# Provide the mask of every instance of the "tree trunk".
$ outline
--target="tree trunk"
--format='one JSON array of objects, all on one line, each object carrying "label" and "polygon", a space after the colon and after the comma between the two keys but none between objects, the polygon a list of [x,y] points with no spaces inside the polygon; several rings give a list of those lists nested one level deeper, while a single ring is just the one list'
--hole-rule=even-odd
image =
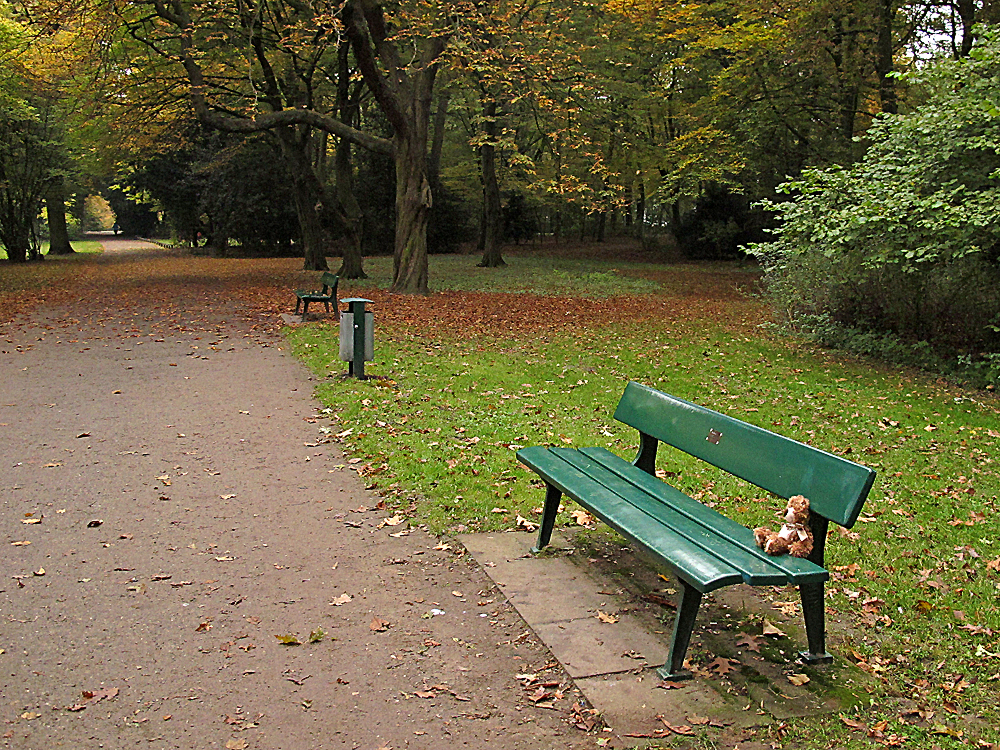
[{"label": "tree trunk", "polygon": [[483,255],[478,267],[501,267],[507,265],[502,257],[503,226],[500,190],[497,175],[495,154],[496,120],[497,102],[490,101],[484,105],[484,129],[486,138],[480,147],[480,155],[484,197],[483,226]]},{"label": "tree trunk", "polygon": [[644,182],[641,178],[638,182],[638,189],[639,193],[636,201],[635,212],[635,227],[636,237],[640,240],[644,239],[646,220],[646,195]]},{"label": "tree trunk", "polygon": [[277,128],[278,138],[291,179],[293,196],[300,232],[304,261],[303,270],[327,271],[325,234],[318,214],[323,205],[324,194],[322,186],[316,176],[307,151],[309,139],[303,132],[297,132],[291,127]]},{"label": "tree trunk", "polygon": [[434,117],[434,130],[429,161],[429,179],[433,185],[438,185],[440,174],[440,165],[450,94],[445,90],[437,97],[437,106]]},{"label": "tree trunk", "polygon": [[345,230],[348,237],[348,242],[344,249],[341,267],[337,273],[342,279],[363,279],[368,277],[364,270],[363,263],[364,215],[354,193],[353,180],[353,171],[351,161],[351,144],[342,138],[336,148],[336,188],[339,205],[345,219]]},{"label": "tree trunk", "polygon": [[[351,143],[345,138],[339,138],[335,154],[336,192],[339,211],[343,216],[345,232],[349,241],[344,249],[341,266],[337,273],[343,279],[363,279],[368,277],[363,268],[364,227],[364,215],[355,195],[354,187]],[[338,49],[338,88],[337,98],[339,115],[342,121],[352,126],[357,124],[360,108],[360,89],[356,89],[356,96],[351,96],[349,60],[350,43],[345,38]]]},{"label": "tree trunk", "polygon": [[426,129],[422,139],[413,132],[419,129],[414,127],[410,138],[396,137],[395,142],[396,196],[396,221],[393,283],[390,288],[390,292],[427,294],[428,286],[427,227],[432,198],[431,188],[427,178],[426,139]]},{"label": "tree trunk", "polygon": [[971,50],[975,40],[974,27],[978,19],[976,17],[976,5],[975,0],[958,0],[957,5],[957,11],[962,25],[961,32],[961,42],[957,51],[957,56],[964,57],[968,56]]},{"label": "tree trunk", "polygon": [[65,207],[64,180],[61,176],[52,180],[47,190],[45,200],[50,242],[49,255],[64,255],[73,254],[75,251],[70,242],[67,227]]},{"label": "tree trunk", "polygon": [[898,104],[895,79],[893,75],[893,24],[896,12],[895,0],[879,0],[878,25],[876,47],[876,70],[879,80],[879,91],[882,113],[896,114],[898,110]]},{"label": "tree trunk", "polygon": [[390,287],[390,292],[427,294],[428,290],[427,228],[432,199],[432,191],[428,177],[428,135],[435,69],[431,67],[410,76],[403,88],[406,110],[406,126],[397,129],[393,140],[396,177],[396,220],[393,282]]}]

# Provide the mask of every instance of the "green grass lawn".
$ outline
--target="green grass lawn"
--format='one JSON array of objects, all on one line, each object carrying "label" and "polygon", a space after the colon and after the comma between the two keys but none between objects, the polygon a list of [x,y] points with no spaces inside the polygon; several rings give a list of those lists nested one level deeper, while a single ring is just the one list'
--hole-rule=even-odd
[{"label": "green grass lawn", "polygon": [[[103,252],[103,248],[100,242],[91,240],[74,240],[70,242],[77,253],[99,253]],[[48,253],[48,242],[42,242],[41,249],[43,255]],[[0,247],[0,260],[7,260],[7,253]]]},{"label": "green grass lawn", "polygon": [[[873,726],[888,722],[872,739],[835,716],[789,721],[782,742],[798,747],[859,747],[896,742],[920,748],[969,746],[996,741],[1000,717],[996,699],[1000,682],[1000,536],[996,516],[1000,484],[1000,421],[997,401],[990,393],[961,391],[929,377],[819,351],[762,329],[722,327],[707,320],[590,328],[569,333],[469,337],[444,331],[432,338],[376,328],[376,359],[365,371],[386,379],[361,382],[326,376],[317,393],[338,420],[334,431],[357,463],[351,465],[393,505],[438,532],[514,529],[520,519],[537,520],[544,493],[538,481],[515,461],[516,448],[533,444],[600,445],[630,459],[638,443],[635,432],[612,421],[615,404],[628,380],[635,380],[876,468],[879,475],[859,524],[829,541],[827,562],[833,573],[827,603],[862,633],[852,649],[876,678],[870,702],[847,719]],[[663,449],[657,463],[675,485],[748,526],[777,523],[775,513],[784,503],[675,451]],[[514,270],[502,284],[494,276],[466,281],[468,288],[557,288],[576,295],[634,294],[633,281],[607,268],[574,268],[541,262]],[[322,377],[346,368],[336,360],[336,331],[330,326],[304,326],[288,333],[294,350]],[[904,711],[915,706],[934,715],[914,723]],[[558,523],[572,524],[568,507]]]}]

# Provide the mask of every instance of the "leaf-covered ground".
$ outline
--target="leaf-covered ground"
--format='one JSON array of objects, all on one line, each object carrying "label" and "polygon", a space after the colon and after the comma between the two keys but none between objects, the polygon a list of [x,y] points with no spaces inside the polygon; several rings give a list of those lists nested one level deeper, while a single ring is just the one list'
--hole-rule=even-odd
[{"label": "leaf-covered ground", "polygon": [[[378,379],[364,383],[342,380],[333,320],[310,324],[288,334],[293,348],[322,380],[317,394],[330,406],[334,434],[353,456],[351,466],[401,514],[442,531],[523,528],[533,522],[542,491],[512,458],[517,446],[537,443],[605,445],[624,456],[634,450],[636,438],[610,417],[626,381],[638,380],[867,464],[880,474],[859,526],[835,536],[829,546],[831,615],[855,640],[845,655],[874,677],[870,700],[843,715],[784,723],[775,729],[770,741],[804,746],[991,747],[1000,721],[995,701],[1000,678],[1000,542],[996,524],[1000,414],[993,394],[961,390],[929,376],[822,352],[771,332],[765,305],[753,295],[759,280],[753,268],[701,265],[661,265],[633,250],[617,247],[611,255],[575,249],[582,259],[524,249],[504,270],[477,269],[474,255],[432,258],[432,286],[443,290],[422,298],[387,294],[390,259],[367,259],[370,281],[342,283],[340,295],[369,297],[376,316],[376,359],[367,370]],[[0,270],[0,315],[7,318],[36,304],[91,297],[115,309],[157,309],[168,325],[191,319],[177,302],[192,293],[224,316],[239,316],[259,331],[275,332],[294,302],[291,289],[315,285],[316,273],[301,272],[298,259],[224,260],[195,258],[176,252],[172,257],[129,255],[51,261],[37,267]],[[692,461],[664,452],[659,469],[684,490],[750,526],[776,522],[770,498]],[[559,523],[578,524],[569,507]]]}]

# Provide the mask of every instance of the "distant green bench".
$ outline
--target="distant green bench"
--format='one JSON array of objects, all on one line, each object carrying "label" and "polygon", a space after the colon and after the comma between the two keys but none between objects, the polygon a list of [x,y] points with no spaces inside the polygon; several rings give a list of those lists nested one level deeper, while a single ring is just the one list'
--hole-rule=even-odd
[{"label": "distant green bench", "polygon": [[313,302],[323,303],[327,312],[330,312],[330,302],[334,304],[334,310],[338,312],[337,307],[337,291],[339,280],[339,276],[325,271],[319,280],[323,288],[319,291],[296,290],[295,294],[297,298],[295,313],[298,314],[301,308],[302,321],[305,321],[309,304]]},{"label": "distant green bench", "polygon": [[[874,471],[834,455],[636,383],[629,383],[615,411],[615,419],[640,430],[639,452],[632,464],[602,448],[582,449],[531,447],[518,451],[518,460],[542,477],[548,487],[536,552],[548,545],[562,494],[569,496],[626,537],[679,579],[682,589],[668,661],[658,671],[663,678],[675,680],[690,676],[683,664],[703,594],[736,583],[764,586],[793,584],[799,586],[809,649],[800,655],[806,663],[827,663],[833,659],[825,650],[824,582],[830,577],[823,563],[829,521],[850,528],[856,521],[875,478]],[[659,440],[783,498],[801,494],[810,499],[814,548],[809,558],[769,557],[755,545],[752,531],[656,478],[654,464]]]}]

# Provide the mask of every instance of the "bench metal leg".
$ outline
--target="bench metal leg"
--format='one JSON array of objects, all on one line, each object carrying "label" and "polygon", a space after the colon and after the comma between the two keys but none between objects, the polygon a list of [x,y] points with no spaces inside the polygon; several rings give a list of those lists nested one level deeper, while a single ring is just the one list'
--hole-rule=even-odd
[{"label": "bench metal leg", "polygon": [[833,657],[825,651],[825,615],[824,582],[811,584],[800,584],[800,593],[807,634],[808,650],[800,653],[802,660],[808,664],[825,664],[833,662]]},{"label": "bench metal leg", "polygon": [[667,663],[656,670],[662,679],[672,681],[691,678],[692,674],[682,668],[702,599],[703,593],[681,580],[682,590],[681,599],[677,612],[672,643]]},{"label": "bench metal leg", "polygon": [[532,552],[537,553],[541,551],[549,543],[562,494],[554,485],[547,484],[545,504],[544,503],[543,515],[536,546],[532,548]]}]

